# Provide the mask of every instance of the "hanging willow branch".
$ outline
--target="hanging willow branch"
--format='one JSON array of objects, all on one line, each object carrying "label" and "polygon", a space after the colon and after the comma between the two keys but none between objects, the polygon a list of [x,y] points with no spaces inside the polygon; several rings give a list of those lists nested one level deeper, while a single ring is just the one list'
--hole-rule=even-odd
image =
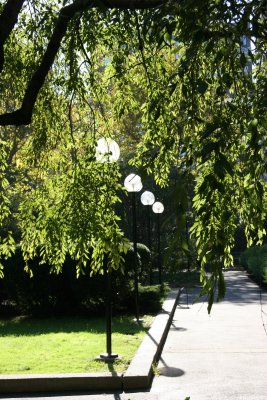
[{"label": "hanging willow branch", "polygon": [[[68,24],[77,13],[81,13],[95,7],[106,7],[109,9],[144,9],[157,7],[162,4],[162,0],[116,0],[94,1],[76,0],[71,4],[62,8],[55,23],[54,29],[43,57],[37,69],[33,75],[26,89],[22,103],[21,108],[12,112],[0,115],[0,125],[4,126],[9,125],[27,125],[31,123],[32,115],[38,94],[44,83],[49,71],[52,66],[68,27]],[[3,47],[6,40],[13,29],[24,1],[8,0],[0,18],[0,71],[2,70],[4,62],[4,54]]]}]

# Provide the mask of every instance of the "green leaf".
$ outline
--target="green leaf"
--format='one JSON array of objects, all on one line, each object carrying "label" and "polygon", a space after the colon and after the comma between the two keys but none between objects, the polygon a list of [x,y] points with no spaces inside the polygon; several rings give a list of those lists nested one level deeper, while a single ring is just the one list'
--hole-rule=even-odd
[{"label": "green leaf", "polygon": [[215,289],[211,288],[208,294],[208,305],[207,309],[209,314],[210,314],[212,307],[212,306],[214,302],[214,290]]},{"label": "green leaf", "polygon": [[207,82],[201,79],[200,78],[197,82],[197,91],[202,94],[203,94],[207,91],[208,87],[209,86]]},{"label": "green leaf", "polygon": [[183,84],[182,87],[182,93],[186,98],[188,95],[188,88],[186,84]]},{"label": "green leaf", "polygon": [[170,84],[170,96],[172,96],[177,86],[178,82],[173,82],[175,83]]},{"label": "green leaf", "polygon": [[217,142],[210,142],[206,144],[202,147],[201,154],[202,160],[204,160],[208,159],[213,151],[215,151],[216,152],[219,148],[219,143]]},{"label": "green leaf", "polygon": [[154,117],[155,121],[158,120],[159,117],[161,112],[161,108],[159,105],[155,113]]},{"label": "green leaf", "polygon": [[158,98],[157,98],[153,100],[152,100],[150,105],[149,108],[149,113],[152,113],[158,104]]},{"label": "green leaf", "polygon": [[223,164],[220,160],[217,160],[214,165],[214,170],[215,174],[221,179],[224,179],[225,176]]},{"label": "green leaf", "polygon": [[209,137],[215,130],[219,128],[219,125],[215,123],[208,123],[205,128],[201,134],[201,136],[202,140],[203,140]]},{"label": "green leaf", "polygon": [[246,56],[244,52],[241,52],[240,58],[240,62],[242,67],[245,68],[246,64],[247,64],[247,60]]},{"label": "green leaf", "polygon": [[220,162],[225,171],[227,171],[230,176],[233,176],[234,172],[231,165],[224,154],[220,152],[219,155]]},{"label": "green leaf", "polygon": [[220,268],[219,272],[218,285],[218,298],[217,296],[218,301],[224,298],[225,297],[226,289],[225,283],[224,276]]},{"label": "green leaf", "polygon": [[222,78],[224,83],[225,83],[227,88],[230,88],[232,86],[234,78],[233,80],[233,78],[229,73],[225,73]]}]

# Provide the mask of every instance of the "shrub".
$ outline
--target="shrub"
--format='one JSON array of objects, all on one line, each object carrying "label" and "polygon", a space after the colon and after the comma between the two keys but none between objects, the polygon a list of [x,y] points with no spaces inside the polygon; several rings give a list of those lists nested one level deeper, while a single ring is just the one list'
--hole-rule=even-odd
[{"label": "shrub", "polygon": [[[171,290],[167,284],[160,285],[144,286],[139,284],[138,288],[139,296],[139,311],[141,314],[150,313],[156,313],[160,311],[164,300],[167,294]],[[122,298],[121,302],[125,307],[128,312],[135,313],[135,296],[134,285],[131,281],[130,289],[126,297]]]},{"label": "shrub", "polygon": [[241,254],[240,258],[240,262],[243,267],[252,275],[258,283],[263,283],[267,284],[267,245],[262,246],[254,246],[246,250]]},{"label": "shrub", "polygon": [[90,267],[88,267],[83,275],[76,279],[76,262],[69,257],[67,257],[60,274],[51,273],[50,265],[44,264],[39,264],[38,257],[31,261],[30,266],[33,272],[32,278],[24,269],[25,265],[19,246],[14,256],[7,260],[3,260],[4,268],[4,278],[0,280],[0,306],[2,303],[2,308],[0,311],[3,314],[12,304],[13,312],[20,314],[26,314],[42,316],[48,316],[71,315],[79,314],[84,315],[100,315],[105,312],[104,304],[105,290],[105,278],[101,275],[90,277]]},{"label": "shrub", "polygon": [[[14,256],[8,260],[4,260],[4,277],[0,282],[0,310],[1,314],[12,311],[21,314],[26,314],[36,316],[85,315],[87,316],[104,315],[105,311],[105,295],[106,291],[105,287],[106,283],[105,276],[99,275],[90,276],[90,267],[87,268],[84,275],[76,279],[76,263],[68,256],[60,274],[56,274],[50,273],[50,267],[45,264],[39,265],[39,261],[36,257],[31,263],[33,274],[32,279],[24,270],[24,263],[20,249],[19,247]],[[135,308],[134,293],[134,273],[130,263],[126,263],[125,272],[114,271],[111,275],[112,285],[112,291],[113,313],[127,313],[134,312]],[[166,287],[161,291],[159,286],[147,287],[140,286],[140,312],[153,313],[160,310],[163,296],[166,292]]]},{"label": "shrub", "polygon": [[162,284],[164,285],[143,286],[139,285],[139,291],[140,309],[141,313],[156,313],[160,311],[162,306],[162,304],[167,294],[169,293],[170,289],[168,285],[166,284]]},{"label": "shrub", "polygon": [[[149,270],[149,266],[151,262],[151,253],[148,247],[141,243],[137,243],[137,271],[139,276],[142,283],[146,282],[148,280]],[[133,277],[134,275],[134,258],[133,243],[130,243],[130,246],[126,255],[124,256],[125,260],[125,272],[129,277]]]}]

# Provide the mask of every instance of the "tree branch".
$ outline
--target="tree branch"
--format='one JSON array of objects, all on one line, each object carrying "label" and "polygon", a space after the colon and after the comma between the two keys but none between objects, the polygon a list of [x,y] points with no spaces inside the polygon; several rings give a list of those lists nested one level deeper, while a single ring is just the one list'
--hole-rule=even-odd
[{"label": "tree branch", "polygon": [[4,63],[4,49],[3,51],[4,44],[14,27],[16,23],[23,4],[25,0],[8,0],[0,16],[0,72],[2,71]]},{"label": "tree branch", "polygon": [[[68,24],[75,14],[83,12],[93,7],[106,6],[107,8],[128,9],[140,9],[153,8],[162,5],[164,1],[162,0],[103,0],[100,2],[96,0],[95,1],[85,0],[75,0],[73,3],[61,9],[53,32],[42,60],[39,66],[33,75],[25,92],[21,108],[13,112],[0,115],[0,125],[4,126],[9,125],[27,125],[31,123],[32,115],[35,103],[40,90],[42,86],[58,52],[61,42],[67,31]],[[9,0],[9,3],[16,3],[16,0]],[[23,0],[19,1],[23,3]]]},{"label": "tree branch", "polygon": [[77,0],[72,4],[62,8],[57,19],[54,30],[51,37],[46,50],[39,66],[33,75],[25,92],[21,108],[13,112],[0,115],[0,125],[4,126],[9,125],[26,125],[31,123],[33,110],[38,94],[42,86],[58,52],[62,40],[66,33],[69,22],[76,12],[83,11],[93,5],[92,2],[87,1],[85,6],[85,2],[81,0]]},{"label": "tree branch", "polygon": [[108,8],[113,9],[111,8],[122,9],[131,9],[135,10],[140,9],[151,9],[163,5],[166,0],[114,0],[102,0],[102,4],[103,4]]}]

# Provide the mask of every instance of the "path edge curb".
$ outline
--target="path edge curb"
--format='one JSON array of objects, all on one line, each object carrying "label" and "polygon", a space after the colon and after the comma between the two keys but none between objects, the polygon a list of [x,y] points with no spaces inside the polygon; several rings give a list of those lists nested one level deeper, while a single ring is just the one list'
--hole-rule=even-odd
[{"label": "path edge curb", "polygon": [[148,389],[151,385],[154,374],[154,367],[159,359],[163,349],[173,318],[179,299],[182,289],[179,288],[170,292],[163,304],[161,313],[157,315],[152,325],[138,349],[127,370],[123,376],[123,390],[128,391],[134,389],[134,390],[141,389]]}]

